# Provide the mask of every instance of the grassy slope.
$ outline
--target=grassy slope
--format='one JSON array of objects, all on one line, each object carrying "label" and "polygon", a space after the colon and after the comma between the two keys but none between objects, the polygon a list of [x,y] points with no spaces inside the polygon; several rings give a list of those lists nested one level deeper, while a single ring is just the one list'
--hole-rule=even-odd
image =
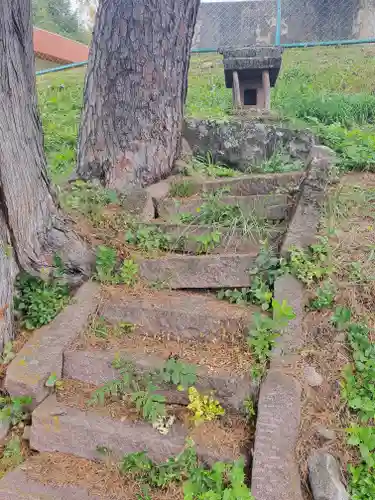
[{"label": "grassy slope", "polygon": [[[359,123],[365,132],[356,130],[354,139],[350,138],[349,147],[354,140],[356,147],[354,157],[348,167],[365,166],[372,162],[371,151],[375,149],[375,141],[372,128],[369,132],[363,124],[375,121],[375,98],[372,94],[375,74],[375,47],[363,46],[316,48],[285,51],[282,72],[273,94],[273,106],[283,115],[307,120],[317,126],[323,137],[328,137],[327,142],[338,150],[345,148],[346,130],[334,124],[339,121],[344,125]],[[45,134],[45,146],[52,177],[57,182],[67,177],[74,167],[76,142],[85,70],[77,69],[46,75],[38,78],[39,99]],[[187,114],[199,117],[224,117],[231,106],[231,90],[225,87],[220,55],[193,55],[191,63],[187,109]],[[358,153],[358,142],[367,144],[364,152]],[[322,123],[324,127],[330,126],[328,130],[319,128]]]}]

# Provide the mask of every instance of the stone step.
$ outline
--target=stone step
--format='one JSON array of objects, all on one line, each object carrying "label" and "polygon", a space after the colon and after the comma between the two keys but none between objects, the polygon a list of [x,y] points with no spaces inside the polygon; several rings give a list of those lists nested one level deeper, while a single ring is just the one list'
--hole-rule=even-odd
[{"label": "stone step", "polygon": [[254,266],[257,255],[257,252],[246,254],[225,254],[194,256],[184,255],[169,256],[153,259],[138,259],[140,277],[152,283],[161,283],[166,287],[173,289],[213,289],[247,287],[250,285],[250,279],[249,270]]},{"label": "stone step", "polygon": [[108,296],[99,309],[99,314],[111,323],[128,322],[141,327],[144,332],[153,335],[162,335],[177,339],[202,339],[214,341],[223,337],[242,335],[243,328],[250,323],[252,315],[259,308],[233,305],[215,298],[209,294],[198,294],[183,292],[155,291],[147,296],[131,295],[120,286],[108,292]]},{"label": "stone step", "polygon": [[[141,491],[140,485],[128,475],[122,475],[114,463],[112,463],[109,456],[107,463],[97,462],[61,453],[39,453],[30,457],[16,469],[6,474],[0,481],[0,500],[134,500]],[[173,497],[177,500],[183,500],[182,487],[180,491],[176,485],[157,491],[157,500],[169,500]]]},{"label": "stone step", "polygon": [[[87,489],[74,484],[55,484],[47,482],[41,473],[39,478],[30,478],[27,471],[34,468],[34,464],[35,460],[32,458],[16,469],[6,474],[0,481],[0,500],[114,500],[114,496],[93,495],[89,493]],[[72,473],[72,470],[67,470],[67,472]]]},{"label": "stone step", "polygon": [[228,193],[234,196],[267,195],[279,191],[293,193],[297,190],[305,176],[305,172],[296,172],[272,174],[246,175],[230,178],[224,178],[212,180],[198,180],[193,177],[185,177],[174,182],[189,182],[191,186],[191,192],[195,193],[204,192],[214,192],[223,189],[228,189]]},{"label": "stone step", "polygon": [[[142,353],[129,353],[123,350],[69,350],[64,353],[64,364],[63,377],[80,381],[97,386],[118,378],[118,372],[112,365],[113,360],[119,357],[133,363],[138,373],[149,373],[161,368],[164,364],[168,356],[164,359],[158,356]],[[207,368],[202,366],[197,368],[197,381],[194,385],[198,390],[206,393],[213,390],[223,407],[238,410],[242,409],[244,399],[249,397],[254,398],[257,394],[259,385],[251,380],[249,374],[250,364],[243,375],[232,375],[228,373],[218,374],[208,372]],[[182,404],[188,405],[187,393],[178,391],[166,387],[161,391],[169,403]]]},{"label": "stone step", "polygon": [[231,229],[206,225],[184,224],[172,224],[161,222],[156,222],[152,224],[142,224],[142,227],[152,228],[154,227],[170,237],[175,244],[175,251],[181,253],[187,253],[192,254],[203,253],[202,246],[197,238],[208,236],[217,231],[220,235],[220,241],[214,248],[210,248],[208,253],[213,254],[221,253],[225,252],[230,253],[250,253],[258,251],[260,246],[260,241],[268,240],[271,246],[278,247],[286,230],[285,224],[277,224],[267,227],[254,228],[249,234],[244,234],[241,229]]},{"label": "stone step", "polygon": [[97,310],[100,294],[100,286],[96,283],[88,282],[79,288],[70,304],[62,310],[52,322],[35,331],[8,367],[5,380],[5,388],[12,397],[27,396],[32,396],[34,405],[42,401],[49,393],[49,388],[44,385],[51,373],[62,374],[63,352],[76,338],[85,327],[90,317]]},{"label": "stone step", "polygon": [[[239,206],[245,216],[252,216],[256,219],[281,220],[288,219],[292,210],[293,201],[288,194],[274,194],[272,195],[246,196],[224,196],[220,198],[220,204],[227,206]],[[199,196],[185,199],[164,198],[156,203],[159,217],[167,221],[178,219],[180,214],[188,213],[195,216],[198,224],[199,222],[199,208],[207,201]]]},{"label": "stone step", "polygon": [[[150,458],[157,462],[162,462],[182,451],[190,431],[177,421],[166,436],[161,434],[148,423],[141,421],[136,421],[125,418],[117,419],[105,416],[94,410],[86,411],[65,404],[58,401],[55,395],[51,395],[38,406],[33,412],[30,439],[30,448],[40,452],[58,452],[65,453],[91,460],[99,460],[103,458],[98,449],[103,448],[110,450],[112,459],[120,459],[126,454],[143,451],[147,451]],[[240,457],[243,452],[231,445],[217,447],[212,445],[212,441],[208,443],[200,444],[198,439],[196,443],[197,455],[206,463],[211,464],[219,460],[224,461],[232,461]],[[225,435],[223,430],[221,436]]]}]

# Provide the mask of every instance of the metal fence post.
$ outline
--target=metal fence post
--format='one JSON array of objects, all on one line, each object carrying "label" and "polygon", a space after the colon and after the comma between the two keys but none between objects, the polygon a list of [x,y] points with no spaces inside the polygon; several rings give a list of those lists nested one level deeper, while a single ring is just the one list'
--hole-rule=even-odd
[{"label": "metal fence post", "polygon": [[282,0],[276,0],[277,6],[276,25],[275,43],[276,47],[281,45],[281,32],[282,12],[282,6],[281,4]]}]

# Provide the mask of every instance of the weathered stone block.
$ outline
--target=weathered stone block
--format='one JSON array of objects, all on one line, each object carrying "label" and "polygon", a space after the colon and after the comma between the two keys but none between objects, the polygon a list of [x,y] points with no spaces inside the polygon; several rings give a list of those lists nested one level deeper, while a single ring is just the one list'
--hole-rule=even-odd
[{"label": "weathered stone block", "polygon": [[301,387],[296,379],[277,370],[271,370],[262,385],[258,405],[258,416],[257,420],[252,475],[252,493],[257,500],[302,500],[302,496],[299,473],[295,458],[295,448],[299,432],[301,401]]},{"label": "weathered stone block", "polygon": [[[64,353],[64,377],[99,386],[118,377],[118,372],[113,368],[112,363],[116,356],[131,361],[135,366],[137,371],[141,373],[148,373],[160,368],[165,364],[165,359],[145,354],[132,354],[125,351],[79,351],[69,350]],[[240,410],[245,398],[256,395],[258,384],[252,382],[248,375],[234,377],[209,373],[201,366],[197,373],[198,377],[195,385],[198,390],[208,392],[214,390],[216,396],[224,407]],[[178,391],[164,388],[163,392],[168,401],[180,404],[188,404],[187,395]]]},{"label": "weathered stone block", "polygon": [[258,69],[271,68],[275,68],[280,69],[282,61],[281,57],[255,56],[257,57],[240,57],[224,58],[224,70],[236,71]]},{"label": "weathered stone block", "polygon": [[62,486],[45,484],[28,478],[27,473],[28,462],[25,462],[22,466],[6,474],[0,481],[0,500],[110,500],[110,498],[105,498],[90,494],[84,489],[76,486],[66,485]]},{"label": "weathered stone block", "polygon": [[196,192],[213,192],[226,188],[232,196],[242,196],[276,194],[278,191],[294,194],[298,189],[305,175],[305,171],[297,172],[274,174],[244,175],[239,177],[213,180],[208,180],[200,182],[193,181],[196,188]]},{"label": "weathered stone block", "polygon": [[0,445],[4,444],[10,428],[10,421],[4,420],[2,421],[0,421]]},{"label": "weathered stone block", "polygon": [[[249,196],[224,196],[219,200],[222,205],[238,206],[244,215],[252,215],[259,218],[266,218],[270,220],[282,220],[288,218],[292,205],[290,197],[286,194],[269,194],[271,195]],[[157,205],[159,216],[165,220],[175,219],[178,214],[185,213],[189,213],[199,218],[199,209],[206,201],[201,198],[195,197],[182,200],[167,198],[159,201]]]},{"label": "weathered stone block", "polygon": [[[188,433],[187,429],[176,423],[172,427],[167,436],[163,436],[148,423],[141,421],[136,422],[128,420],[122,421],[99,415],[93,411],[86,412],[57,402],[53,394],[34,410],[32,418],[32,424],[30,444],[31,448],[40,451],[52,452],[56,451],[69,454],[88,459],[97,460],[102,458],[97,447],[105,447],[110,450],[113,457],[118,459],[127,454],[146,450],[151,459],[157,462],[163,462],[179,453],[183,450]],[[240,457],[230,456],[220,457],[220,450],[205,449],[197,446],[197,455],[210,464],[218,460],[230,461]]]},{"label": "weathered stone block", "polygon": [[[230,229],[222,228],[218,229],[220,236],[220,243],[210,250],[210,254],[225,253],[251,253],[259,251],[260,245],[260,240],[267,239],[271,246],[277,246],[286,230],[286,224],[280,224],[273,227],[268,230],[254,229],[254,233],[243,235],[242,229]],[[200,252],[201,246],[197,238],[203,236],[211,234],[215,229],[209,225],[195,225],[191,224],[187,225],[181,224],[155,223],[146,226],[150,228],[155,227],[172,238],[175,243],[175,247],[178,252],[183,252],[195,254]]]},{"label": "weathered stone block", "polygon": [[142,221],[149,221],[153,219],[155,215],[154,210],[154,206],[152,196],[149,191],[149,190],[141,188],[134,188],[132,191],[126,192],[122,194],[120,198],[120,202],[125,211],[130,215]]},{"label": "weathered stone block", "polygon": [[70,454],[88,459],[96,460],[100,458],[97,447],[107,447],[118,458],[130,453],[147,450],[151,458],[156,461],[162,461],[181,452],[185,443],[186,434],[181,427],[175,425],[167,436],[162,436],[147,423],[128,421],[123,422],[102,416],[94,412],[85,412],[75,408],[66,406],[57,402],[53,394],[34,410],[32,417],[32,424],[30,445],[33,450],[50,452],[57,451]]},{"label": "weathered stone block", "polygon": [[282,124],[272,123],[263,123],[259,120],[237,120],[233,118],[226,121],[204,120],[186,118],[184,124],[184,136],[188,142],[194,154],[199,154],[204,156],[208,153],[212,153],[214,160],[223,163],[241,171],[245,171],[253,166],[258,165],[270,157],[276,151],[283,147],[292,157],[305,161],[314,142],[313,134],[308,130],[294,130]]},{"label": "weathered stone block", "polygon": [[181,151],[179,157],[180,159],[185,161],[186,162],[190,162],[192,158],[193,154],[189,144],[184,137],[183,139],[182,137],[181,144]]},{"label": "weathered stone block", "polygon": [[327,190],[334,175],[334,169],[335,159],[334,152],[323,146],[315,146],[312,151],[309,161],[309,166],[307,175],[302,185],[300,197],[296,209],[289,226],[288,232],[282,247],[281,252],[283,256],[287,255],[290,249],[293,247],[305,249],[316,241],[316,237],[320,221],[322,209],[323,208]]},{"label": "weathered stone block", "polygon": [[231,47],[219,48],[218,52],[223,55],[225,59],[228,58],[241,58],[264,57],[270,57],[268,58],[281,57],[284,50],[282,47],[272,46],[249,46],[247,47]]},{"label": "weathered stone block", "polygon": [[164,258],[138,260],[140,277],[150,282],[154,282],[165,283],[166,286],[172,289],[186,289],[227,288],[246,287],[250,285],[250,278],[249,271],[254,265],[257,254],[247,254],[243,255],[231,254],[221,254],[217,255],[187,256],[168,256]]},{"label": "weathered stone block", "polygon": [[309,479],[313,494],[315,500],[349,500],[350,497],[341,481],[342,477],[339,466],[336,459],[331,455],[323,451],[318,451],[309,457],[308,463],[309,471]]},{"label": "weathered stone block", "polygon": [[174,338],[199,339],[203,336],[205,340],[215,340],[225,333],[232,335],[242,331],[243,326],[249,324],[252,314],[257,308],[234,305],[214,298],[206,294],[195,295],[183,292],[176,293],[165,291],[161,291],[144,298],[124,294],[111,296],[108,300],[100,309],[99,313],[112,323],[123,321],[132,323],[141,327],[146,334],[162,334]]},{"label": "weathered stone block", "polygon": [[274,298],[281,304],[285,299],[293,310],[296,316],[294,320],[289,321],[288,326],[284,328],[276,340],[276,344],[273,350],[271,365],[272,366],[273,360],[279,356],[285,356],[297,352],[303,345],[304,340],[303,333],[304,301],[304,288],[301,282],[291,275],[284,275],[276,279],[274,286]]},{"label": "weathered stone block", "polygon": [[[168,194],[170,189],[170,184],[171,184],[169,180],[164,180],[149,186],[145,190],[150,194],[154,204],[156,200],[160,200],[164,198],[169,195]],[[154,214],[153,217],[151,218],[154,218]]]},{"label": "weathered stone block", "polygon": [[53,371],[61,378],[63,357],[63,351],[76,338],[86,325],[90,314],[94,313],[98,304],[99,286],[92,282],[86,282],[78,291],[68,306],[49,324],[36,331],[8,367],[5,382],[5,387],[11,396],[32,396],[34,405],[39,403],[49,394],[49,390],[44,384]]}]

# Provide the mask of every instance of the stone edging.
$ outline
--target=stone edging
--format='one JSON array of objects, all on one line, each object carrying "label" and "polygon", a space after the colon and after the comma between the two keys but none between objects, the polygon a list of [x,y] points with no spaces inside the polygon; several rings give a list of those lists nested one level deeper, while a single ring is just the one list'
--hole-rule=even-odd
[{"label": "stone edging", "polygon": [[63,364],[63,352],[86,326],[89,316],[94,313],[98,306],[100,286],[90,281],[81,286],[69,305],[49,324],[35,331],[31,337],[8,367],[5,380],[5,388],[13,397],[22,396],[31,396],[33,400],[32,407],[34,408],[46,398],[50,392],[49,388],[44,385],[51,373],[55,373],[58,379],[62,378]]},{"label": "stone edging", "polygon": [[[299,433],[302,387],[298,380],[292,376],[287,368],[294,365],[299,359],[298,351],[304,344],[302,325],[304,310],[304,289],[302,284],[292,276],[284,275],[276,280],[274,294],[279,303],[285,300],[293,307],[296,317],[282,333],[273,351],[269,371],[261,387],[258,405],[251,488],[256,500],[303,500],[298,467],[295,457],[295,449]],[[291,247],[305,249],[315,241],[321,215],[321,206],[324,201],[328,187],[332,179],[334,161],[334,154],[330,149],[323,146],[313,146],[309,157],[307,174],[301,188],[301,192],[281,250],[281,255],[286,255]]]}]

